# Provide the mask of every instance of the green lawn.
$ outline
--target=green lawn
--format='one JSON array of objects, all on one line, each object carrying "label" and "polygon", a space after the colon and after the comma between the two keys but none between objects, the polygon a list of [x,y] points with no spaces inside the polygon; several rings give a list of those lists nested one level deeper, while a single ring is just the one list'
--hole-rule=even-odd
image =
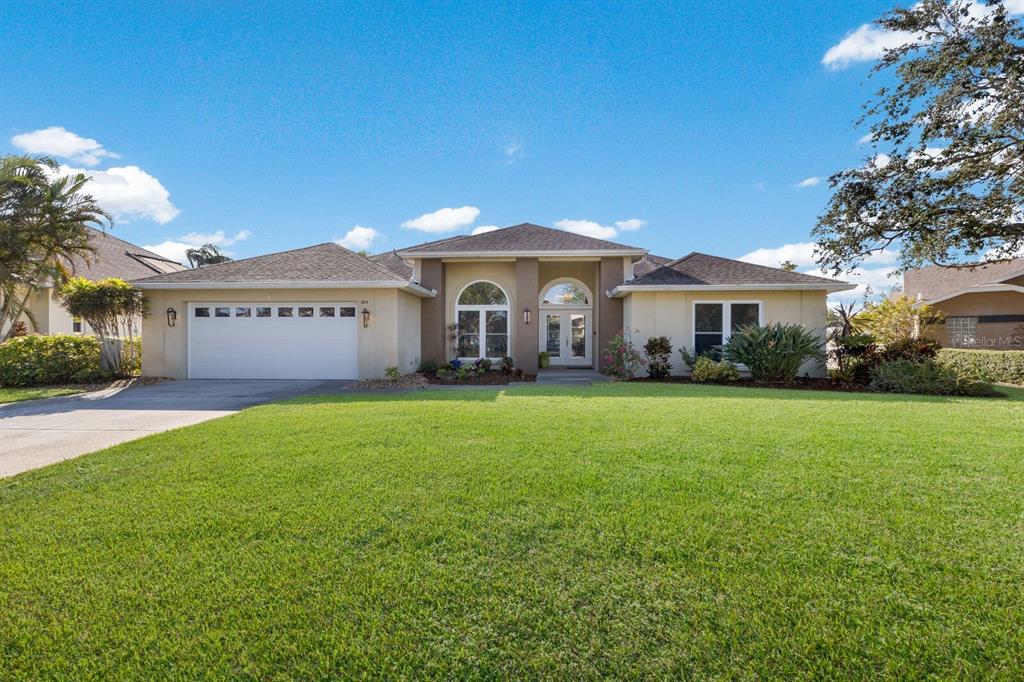
[{"label": "green lawn", "polygon": [[0,481],[0,667],[3,678],[108,678],[551,677],[1017,677],[1024,664],[1024,391],[1011,389],[1011,399],[952,399],[671,385],[605,386],[338,396],[265,406]]},{"label": "green lawn", "polygon": [[44,398],[48,398],[75,394],[83,392],[86,389],[75,387],[0,387],[0,404],[9,403]]}]

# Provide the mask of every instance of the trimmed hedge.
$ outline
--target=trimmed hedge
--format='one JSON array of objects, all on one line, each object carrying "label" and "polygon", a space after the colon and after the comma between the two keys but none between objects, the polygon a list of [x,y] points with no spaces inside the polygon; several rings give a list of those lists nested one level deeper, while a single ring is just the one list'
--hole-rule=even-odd
[{"label": "trimmed hedge", "polygon": [[941,364],[933,360],[916,361],[903,359],[884,361],[872,370],[870,388],[882,392],[933,395],[990,396],[999,395],[990,384],[980,379],[976,374],[961,371],[953,367]]},{"label": "trimmed hedge", "polygon": [[15,386],[89,382],[106,378],[110,374],[100,368],[100,347],[97,339],[90,336],[62,335],[29,335],[11,339],[0,345],[0,385]]},{"label": "trimmed hedge", "polygon": [[941,349],[936,358],[939,363],[952,368],[961,373],[972,374],[988,381],[1001,383],[1024,384],[1024,351],[1012,351],[953,349]]}]

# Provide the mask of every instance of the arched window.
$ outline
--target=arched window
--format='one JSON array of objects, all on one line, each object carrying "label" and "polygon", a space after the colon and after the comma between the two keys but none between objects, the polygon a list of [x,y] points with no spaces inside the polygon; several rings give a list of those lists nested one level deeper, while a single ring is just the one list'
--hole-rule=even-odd
[{"label": "arched window", "polygon": [[509,354],[509,301],[504,291],[492,282],[478,281],[467,286],[460,292],[456,305],[456,354],[458,358],[472,360],[485,357],[494,360],[499,360]]},{"label": "arched window", "polygon": [[573,280],[559,280],[551,284],[541,297],[541,305],[590,305],[590,294],[587,288],[580,282]]}]

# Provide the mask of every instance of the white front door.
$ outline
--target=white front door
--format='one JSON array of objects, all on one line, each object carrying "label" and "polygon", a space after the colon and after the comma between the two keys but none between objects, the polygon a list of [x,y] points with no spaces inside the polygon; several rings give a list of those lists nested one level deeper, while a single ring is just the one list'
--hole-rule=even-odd
[{"label": "white front door", "polygon": [[592,337],[591,328],[591,312],[586,310],[571,311],[567,310],[542,310],[541,340],[541,349],[549,354],[550,365],[587,366],[592,365],[591,354]]},{"label": "white front door", "polygon": [[356,304],[340,302],[273,303],[267,302],[205,302],[189,304],[188,335],[189,378],[197,379],[356,379],[358,374]]}]

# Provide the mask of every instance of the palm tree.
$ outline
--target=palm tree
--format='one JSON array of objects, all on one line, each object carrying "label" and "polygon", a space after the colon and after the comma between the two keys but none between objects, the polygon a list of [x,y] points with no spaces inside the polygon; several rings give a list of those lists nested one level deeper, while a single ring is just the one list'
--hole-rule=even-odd
[{"label": "palm tree", "polygon": [[104,229],[112,224],[111,216],[96,204],[94,197],[82,191],[89,180],[83,173],[72,176],[56,176],[58,165],[52,159],[26,156],[5,156],[0,159],[0,330],[5,329],[4,341],[12,334],[19,317],[24,316],[35,326],[36,322],[27,307],[28,300],[43,286],[60,286],[72,272],[75,258],[89,260],[95,253],[90,240],[89,224]]},{"label": "palm tree", "polygon": [[203,267],[202,266],[227,262],[232,260],[230,257],[222,253],[217,245],[210,243],[206,243],[199,247],[186,249],[186,257],[193,268]]}]

